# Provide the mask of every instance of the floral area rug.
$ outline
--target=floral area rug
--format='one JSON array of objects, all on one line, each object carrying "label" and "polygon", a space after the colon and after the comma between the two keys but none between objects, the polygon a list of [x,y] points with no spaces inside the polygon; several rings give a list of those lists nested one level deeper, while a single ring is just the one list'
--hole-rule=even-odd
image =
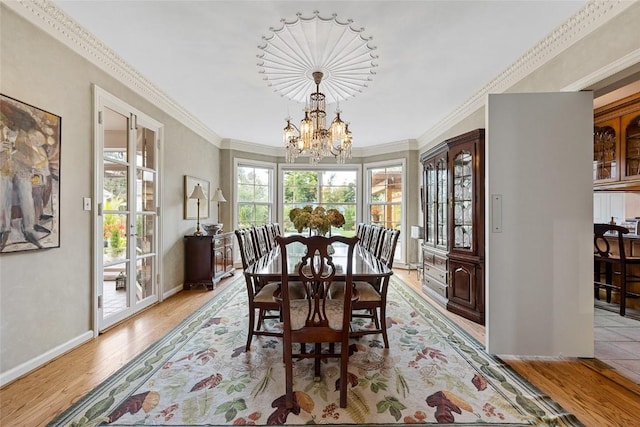
[{"label": "floral area rug", "polygon": [[244,351],[247,323],[247,307],[244,280],[240,277],[172,331],[124,367],[52,422],[51,426],[136,425],[169,425],[174,426],[352,424],[376,425],[441,424],[484,426],[581,426],[580,422],[534,388],[498,359],[485,353],[483,347],[440,313],[399,279],[392,276],[388,298],[388,329],[390,348],[385,350],[380,335],[368,335],[352,342],[349,372],[348,408],[339,408],[336,383],[339,373],[338,360],[322,363],[322,380],[314,383],[312,360],[296,361],[294,369],[295,408],[287,410],[284,405],[285,378],[280,339],[270,337],[255,337],[250,353]]}]

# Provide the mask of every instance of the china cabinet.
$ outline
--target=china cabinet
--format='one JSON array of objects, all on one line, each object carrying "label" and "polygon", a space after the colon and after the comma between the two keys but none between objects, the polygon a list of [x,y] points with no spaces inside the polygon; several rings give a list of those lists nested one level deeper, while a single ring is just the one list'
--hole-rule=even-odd
[{"label": "china cabinet", "polygon": [[185,236],[185,277],[183,287],[186,291],[194,286],[206,286],[208,290],[213,290],[215,284],[221,280],[221,278],[228,274],[233,274],[234,270],[233,263],[233,233],[221,233],[221,234],[197,236]]},{"label": "china cabinet", "polygon": [[484,223],[484,129],[477,129],[447,141],[449,162],[449,188],[450,192],[449,213],[449,233],[448,270],[449,276],[447,309],[473,321],[484,324],[485,299],[484,286],[484,254],[485,250]]},{"label": "china cabinet", "polygon": [[422,208],[425,234],[422,250],[423,275],[422,288],[423,292],[448,309],[478,323],[484,324],[484,140],[484,129],[478,129],[445,141],[423,154],[420,159],[423,169],[423,191]]},{"label": "china cabinet", "polygon": [[598,108],[594,112],[593,157],[593,178],[595,189],[623,189],[640,186],[640,93],[638,93]]},{"label": "china cabinet", "polygon": [[447,273],[448,223],[448,161],[446,144],[442,144],[421,155],[421,161],[423,168],[423,184],[422,203],[424,238],[422,249],[423,255],[422,265],[423,269],[422,284],[423,292],[442,305],[446,307],[448,282]]}]

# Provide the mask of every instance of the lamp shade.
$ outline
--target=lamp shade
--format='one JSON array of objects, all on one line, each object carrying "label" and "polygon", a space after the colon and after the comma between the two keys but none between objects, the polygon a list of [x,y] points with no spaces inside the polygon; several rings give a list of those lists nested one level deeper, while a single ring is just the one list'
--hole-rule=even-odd
[{"label": "lamp shade", "polygon": [[194,187],[193,191],[189,197],[189,199],[191,199],[206,200],[207,198],[204,193],[200,184],[198,184]]},{"label": "lamp shade", "polygon": [[411,233],[410,237],[414,239],[423,239],[424,237],[424,230],[422,226],[414,225],[415,226],[411,226]]},{"label": "lamp shade", "polygon": [[224,196],[220,188],[218,188],[214,194],[212,200],[212,201],[219,202],[225,202],[227,201]]}]

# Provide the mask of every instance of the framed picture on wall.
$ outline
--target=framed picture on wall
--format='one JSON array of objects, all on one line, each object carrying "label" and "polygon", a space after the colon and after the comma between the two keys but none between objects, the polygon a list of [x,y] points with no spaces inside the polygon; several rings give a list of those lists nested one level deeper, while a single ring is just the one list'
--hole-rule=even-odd
[{"label": "framed picture on wall", "polygon": [[0,93],[0,253],[4,253],[55,248],[60,247],[60,159],[61,137],[61,117]]},{"label": "framed picture on wall", "polygon": [[210,214],[210,185],[209,181],[186,175],[184,177],[184,219],[197,219],[198,205],[197,199],[192,199],[190,198],[193,193],[195,188],[199,184],[204,194],[205,200],[200,200],[200,213],[199,218],[200,220],[209,218]]}]

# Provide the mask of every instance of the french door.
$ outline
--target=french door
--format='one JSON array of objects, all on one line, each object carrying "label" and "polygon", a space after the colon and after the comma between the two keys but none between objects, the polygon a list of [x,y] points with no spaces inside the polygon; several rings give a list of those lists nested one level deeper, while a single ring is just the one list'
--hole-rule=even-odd
[{"label": "french door", "polygon": [[96,198],[98,202],[95,211],[95,312],[96,334],[158,301],[158,275],[159,269],[158,246],[158,205],[159,145],[161,137],[162,125],[95,86],[96,112]]}]

